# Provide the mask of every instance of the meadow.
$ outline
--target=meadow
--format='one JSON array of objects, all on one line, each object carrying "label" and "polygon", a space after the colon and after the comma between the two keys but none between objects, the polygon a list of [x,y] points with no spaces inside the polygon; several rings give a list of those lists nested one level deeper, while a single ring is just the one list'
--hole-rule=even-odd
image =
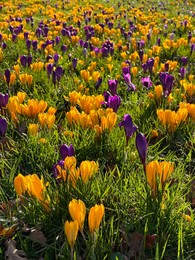
[{"label": "meadow", "polygon": [[154,259],[158,260],[195,259],[195,10],[195,0],[144,1],[63,0],[59,1],[49,0],[12,0],[0,2],[0,259],[18,260],[35,259],[86,259],[101,260]]}]

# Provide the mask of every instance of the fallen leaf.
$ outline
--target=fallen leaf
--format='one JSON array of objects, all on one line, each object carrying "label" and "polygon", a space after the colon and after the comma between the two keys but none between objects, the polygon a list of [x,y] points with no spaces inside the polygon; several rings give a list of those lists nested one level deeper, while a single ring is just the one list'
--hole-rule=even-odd
[{"label": "fallen leaf", "polygon": [[16,249],[16,241],[14,240],[8,240],[7,243],[7,249],[5,253],[5,260],[28,260],[26,256],[26,253],[22,250],[20,250]]},{"label": "fallen leaf", "polygon": [[36,242],[43,246],[47,246],[46,245],[47,240],[42,231],[40,231],[36,229],[32,229],[31,231],[30,238]]}]

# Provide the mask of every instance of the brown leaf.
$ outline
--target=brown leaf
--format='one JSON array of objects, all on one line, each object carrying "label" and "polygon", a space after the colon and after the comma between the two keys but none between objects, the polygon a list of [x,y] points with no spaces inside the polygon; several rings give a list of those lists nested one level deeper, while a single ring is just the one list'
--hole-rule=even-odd
[{"label": "brown leaf", "polygon": [[30,238],[36,242],[43,246],[47,246],[46,245],[47,240],[42,231],[40,231],[36,229],[32,229],[31,231]]},{"label": "brown leaf", "polygon": [[16,241],[14,240],[10,240],[8,241],[7,242],[7,251],[5,253],[5,260],[28,260],[26,256],[26,253],[22,250],[20,250],[16,249]]},{"label": "brown leaf", "polygon": [[142,234],[135,232],[130,234],[129,234],[127,242],[127,244],[129,247],[130,248],[128,254],[129,258],[135,257],[137,256],[141,256],[142,251],[143,247],[143,241],[144,237],[143,234]]}]

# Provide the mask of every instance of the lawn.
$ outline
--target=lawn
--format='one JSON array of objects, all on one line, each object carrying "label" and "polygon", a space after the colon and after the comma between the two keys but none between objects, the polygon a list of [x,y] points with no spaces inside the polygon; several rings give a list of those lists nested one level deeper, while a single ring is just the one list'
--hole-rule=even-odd
[{"label": "lawn", "polygon": [[111,1],[95,0],[73,1],[69,0],[55,1],[11,0],[13,1],[0,1],[0,259],[18,260],[46,259],[106,259],[110,260],[159,259],[195,259],[195,76],[195,1]]}]

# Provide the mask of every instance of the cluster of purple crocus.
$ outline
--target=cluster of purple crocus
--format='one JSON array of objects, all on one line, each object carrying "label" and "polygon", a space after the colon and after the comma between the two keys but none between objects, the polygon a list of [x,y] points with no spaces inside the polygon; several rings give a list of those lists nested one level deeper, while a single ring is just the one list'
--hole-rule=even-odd
[{"label": "cluster of purple crocus", "polygon": [[121,104],[121,97],[116,94],[117,87],[118,81],[116,80],[108,80],[108,83],[109,91],[105,91],[103,95],[104,96],[104,100],[105,100],[102,104],[109,108],[112,108],[114,112],[117,112],[118,109]]}]

